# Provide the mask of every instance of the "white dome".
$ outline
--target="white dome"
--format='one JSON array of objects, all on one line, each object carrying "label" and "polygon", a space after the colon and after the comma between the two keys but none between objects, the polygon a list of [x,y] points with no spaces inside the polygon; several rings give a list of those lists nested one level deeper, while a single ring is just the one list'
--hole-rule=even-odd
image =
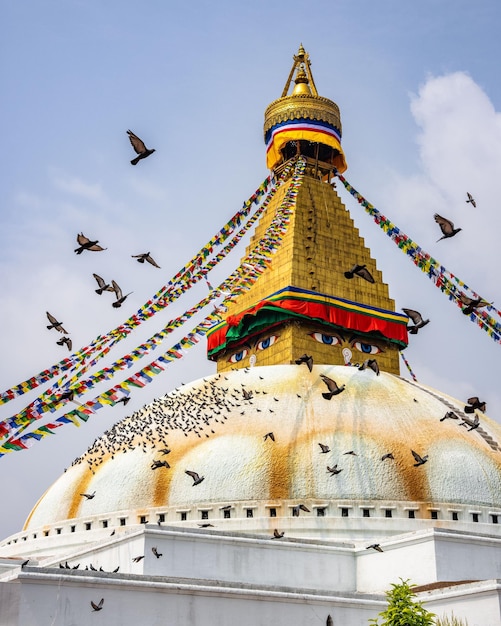
[{"label": "white dome", "polygon": [[[384,372],[377,376],[370,370],[360,371],[355,367],[316,365],[311,373],[304,365],[283,365],[252,368],[214,375],[183,386],[113,426],[51,486],[30,513],[25,531],[82,519],[114,518],[113,513],[125,511],[137,524],[139,516],[166,510],[168,520],[178,520],[180,511],[218,510],[227,504],[242,518],[250,506],[262,511],[246,522],[245,529],[258,530],[263,507],[280,506],[278,516],[291,516],[290,507],[302,501],[314,507],[353,502],[360,506],[377,506],[378,502],[390,507],[407,505],[485,507],[491,510],[501,507],[501,427],[480,413],[480,427],[471,431],[459,425],[464,418],[471,421],[474,416],[463,414],[464,404],[429,388]],[[319,375],[324,373],[346,389],[328,401],[321,395],[328,390]],[[427,462],[417,468],[411,450],[429,458]],[[205,479],[196,486],[186,470],[196,472]],[[151,468],[154,461],[168,461],[169,467]],[[442,419],[446,412],[453,410],[460,419]],[[341,472],[332,476],[326,469],[337,464]],[[328,445],[331,451],[323,454],[318,443]],[[79,494],[95,492],[95,497],[88,499]],[[384,454],[391,452],[394,458],[382,460]],[[244,390],[252,395],[250,400],[244,398]],[[275,441],[264,436],[272,431]]]}]

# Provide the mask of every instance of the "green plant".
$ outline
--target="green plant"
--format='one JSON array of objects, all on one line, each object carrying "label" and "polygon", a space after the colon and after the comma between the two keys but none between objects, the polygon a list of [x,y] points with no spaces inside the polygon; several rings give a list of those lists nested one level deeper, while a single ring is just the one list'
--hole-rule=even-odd
[{"label": "green plant", "polygon": [[378,617],[368,621],[375,626],[432,626],[434,623],[434,614],[426,610],[422,605],[422,603],[414,600],[415,594],[412,589],[415,585],[410,584],[408,580],[401,580],[401,582],[392,584],[392,588],[386,592],[388,603],[387,609],[378,615],[384,621],[380,622]]}]

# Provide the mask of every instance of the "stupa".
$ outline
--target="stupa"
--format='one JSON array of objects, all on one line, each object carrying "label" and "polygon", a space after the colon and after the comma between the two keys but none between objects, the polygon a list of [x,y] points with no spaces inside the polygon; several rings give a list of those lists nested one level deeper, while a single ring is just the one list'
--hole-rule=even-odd
[{"label": "stupa", "polygon": [[[361,624],[361,617],[374,616],[384,604],[382,590],[399,577],[440,588],[427,599],[432,606],[451,607],[440,587],[482,580],[494,607],[499,592],[493,580],[501,576],[499,561],[484,554],[501,554],[501,427],[482,413],[479,426],[460,400],[400,376],[398,353],[408,345],[407,317],[396,310],[380,270],[336,191],[336,173],[347,169],[338,105],[317,93],[308,53],[300,46],[281,97],[266,108],[264,130],[268,167],[277,179],[295,163],[301,163],[303,173],[288,228],[269,268],[233,302],[208,335],[208,357],[217,363],[217,373],[180,387],[118,423],[72,464],[36,503],[21,531],[0,544],[0,556],[35,559],[50,569],[63,561],[100,564],[108,572],[116,562],[123,573],[186,579],[202,579],[219,598],[216,580],[250,590],[260,584],[289,593],[298,604],[309,589],[313,603],[334,602],[329,610],[345,624]],[[286,196],[291,180],[284,178],[258,224],[248,249],[263,237]],[[272,565],[276,558],[289,572],[295,562],[305,570],[289,579]],[[169,556],[167,568],[146,550],[153,543]],[[196,556],[196,551],[223,564],[212,572]],[[282,622],[273,611],[260,615],[251,623]],[[438,552],[447,543],[453,554],[444,562]],[[318,598],[327,588],[339,595],[338,600]],[[185,562],[176,552],[181,542],[190,555]],[[132,562],[133,551],[145,551],[143,560]],[[384,546],[383,554],[366,548],[374,543]],[[261,561],[271,568],[269,576],[261,571]],[[225,562],[219,551],[234,555]],[[246,559],[246,572],[236,563]],[[328,586],[321,578],[331,572]],[[196,618],[182,623],[203,623]]]}]

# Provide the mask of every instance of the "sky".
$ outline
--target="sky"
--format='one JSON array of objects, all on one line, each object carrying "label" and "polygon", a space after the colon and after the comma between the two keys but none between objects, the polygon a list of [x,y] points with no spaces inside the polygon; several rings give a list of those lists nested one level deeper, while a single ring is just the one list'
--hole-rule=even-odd
[{"label": "sky", "polygon": [[[343,146],[349,167],[344,176],[358,191],[440,263],[500,309],[501,289],[499,278],[499,199],[501,195],[501,83],[499,76],[501,6],[497,0],[422,0],[419,4],[392,0],[249,1],[245,3],[106,0],[7,0],[0,5],[3,33],[0,43],[3,125],[0,271],[2,289],[0,386],[4,391],[60,361],[69,352],[56,344],[57,332],[47,330],[46,310],[64,322],[77,349],[120,324],[164,285],[220,229],[267,176],[262,126],[265,107],[281,93],[300,42],[308,51],[318,92],[339,104],[343,127]],[[432,321],[413,338],[405,354],[418,381],[464,401],[473,394],[487,402],[487,415],[501,423],[500,345],[474,325],[410,262],[343,189],[339,192],[378,264],[398,308],[415,308]],[[29,449],[0,457],[3,498],[0,532],[2,538],[20,530],[32,506],[68,465],[114,422],[183,383],[214,372],[202,341],[149,385],[133,394],[129,404],[101,410],[78,429],[68,425]],[[207,294],[207,287],[201,284],[138,330],[114,357],[122,356]],[[94,271],[132,293],[120,309],[111,308],[110,297],[95,295]],[[127,128],[138,134],[156,153],[132,168]],[[74,255],[78,232],[99,240],[106,251]],[[434,213],[442,214],[463,229],[454,238],[441,241]],[[0,419],[6,419],[35,397],[28,394],[0,408]],[[221,282],[238,262],[240,245],[233,261],[210,274],[211,284]],[[136,263],[131,255],[150,251],[162,269]],[[465,202],[467,190],[477,199],[476,209]],[[410,376],[402,363],[402,376]]]}]

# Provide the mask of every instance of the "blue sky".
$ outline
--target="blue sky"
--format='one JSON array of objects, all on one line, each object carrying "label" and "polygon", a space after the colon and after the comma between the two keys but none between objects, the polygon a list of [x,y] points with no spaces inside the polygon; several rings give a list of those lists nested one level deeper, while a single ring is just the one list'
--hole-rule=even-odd
[{"label": "blue sky", "polygon": [[[80,347],[118,324],[153,294],[228,220],[267,175],[262,130],[264,109],[279,97],[300,41],[311,55],[312,68],[319,93],[336,101],[341,109],[344,148],[349,166],[345,177],[378,208],[451,271],[500,308],[498,211],[501,163],[501,83],[499,76],[501,5],[496,0],[473,3],[460,0],[391,1],[229,2],[32,1],[2,3],[3,36],[0,42],[3,128],[0,199],[4,244],[0,247],[2,362],[0,368],[1,388],[6,389],[60,360],[65,354],[46,329],[45,310],[51,311],[70,325],[75,346]],[[489,416],[501,422],[501,394],[498,383],[501,347],[462,316],[372,223],[345,194],[343,198],[376,259],[397,305],[421,310],[432,321],[405,352],[419,381],[461,399],[477,393],[487,402]],[[33,503],[73,459],[125,412],[115,408],[96,416],[80,429],[68,427],[29,450],[0,459],[0,475],[11,513],[0,520],[0,537],[19,530]],[[132,400],[126,414],[181,383],[214,371],[199,346]],[[92,271],[112,275],[126,291],[133,290],[129,307],[115,310],[93,296]],[[133,155],[125,133],[129,127],[157,152],[134,169],[129,162]],[[97,237],[108,250],[101,257],[72,254],[79,231]],[[464,229],[455,239],[439,242],[433,213],[444,214]],[[139,266],[129,256],[150,250],[163,269]],[[12,403],[1,409],[2,419],[25,405]],[[464,202],[467,189],[477,197],[477,211]],[[147,328],[147,337],[168,321],[167,312],[156,327]],[[178,312],[191,305],[180,302]]]}]

